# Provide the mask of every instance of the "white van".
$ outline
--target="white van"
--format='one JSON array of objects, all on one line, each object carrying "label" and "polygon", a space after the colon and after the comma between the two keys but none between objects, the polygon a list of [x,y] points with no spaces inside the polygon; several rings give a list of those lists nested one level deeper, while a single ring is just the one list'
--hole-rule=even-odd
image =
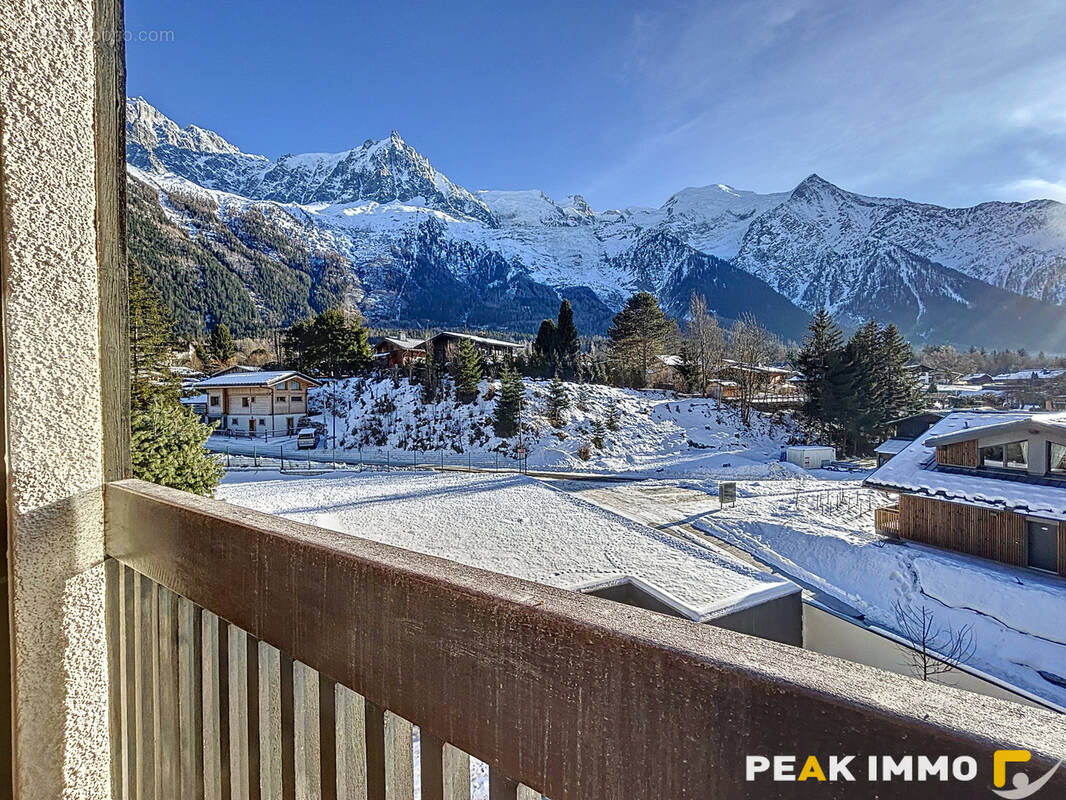
[{"label": "white van", "polygon": [[319,434],[314,428],[308,427],[299,430],[297,436],[297,449],[312,449],[316,448],[319,442]]}]

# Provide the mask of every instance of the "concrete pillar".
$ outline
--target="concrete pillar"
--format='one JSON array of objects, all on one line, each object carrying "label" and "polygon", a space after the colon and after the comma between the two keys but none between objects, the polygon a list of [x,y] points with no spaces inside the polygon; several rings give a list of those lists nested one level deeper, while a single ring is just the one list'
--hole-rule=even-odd
[{"label": "concrete pillar", "polygon": [[3,425],[7,463],[5,484],[13,706],[14,793],[16,798],[105,798],[111,796],[108,715],[108,680],[104,617],[105,596],[102,487],[105,465],[101,370],[100,269],[97,230],[97,55],[94,51],[94,3],[90,0],[36,0],[4,3],[0,15],[0,255],[3,283]]}]

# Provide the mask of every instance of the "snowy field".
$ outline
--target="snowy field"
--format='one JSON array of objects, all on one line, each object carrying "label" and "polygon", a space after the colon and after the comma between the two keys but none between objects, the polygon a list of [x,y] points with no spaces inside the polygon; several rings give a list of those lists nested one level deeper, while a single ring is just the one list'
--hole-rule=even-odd
[{"label": "snowy field", "polygon": [[636,504],[650,483],[705,493],[703,502],[689,493],[685,509],[695,528],[725,541],[863,613],[867,623],[898,634],[898,623],[893,608],[897,602],[910,609],[930,608],[938,626],[972,626],[976,648],[968,666],[1066,707],[1066,587],[1061,578],[913,543],[889,542],[873,532],[873,515],[858,504],[825,511],[822,496],[860,488],[858,481],[823,482],[812,476],[803,481],[739,481],[737,505],[721,509],[715,496],[716,482],[678,481],[646,482],[612,487],[612,492],[624,497],[628,492]]},{"label": "snowy field", "polygon": [[[744,429],[734,408],[706,398],[674,399],[671,393],[632,390],[598,385],[565,384],[570,401],[560,428],[551,427],[546,418],[549,382],[527,380],[522,420],[528,429],[523,438],[529,467],[625,473],[745,477],[756,478],[795,474],[795,467],[777,462],[783,443],[800,440],[800,433],[787,414],[753,414],[751,428]],[[339,382],[334,403],[332,386],[318,392],[318,401],[328,410],[319,418],[332,430],[332,409],[336,407],[338,447],[352,449],[361,445],[414,451],[439,450],[489,455],[497,451],[513,453],[518,440],[496,438],[492,426],[497,382],[483,381],[478,398],[470,404],[457,404],[452,397],[433,404],[422,404],[420,387],[401,379],[396,387],[391,380],[354,379]],[[613,414],[617,421],[616,430],[606,430],[602,449],[592,442],[593,427],[598,420],[606,427]],[[581,459],[577,453],[583,444],[589,446],[589,460]]]}]

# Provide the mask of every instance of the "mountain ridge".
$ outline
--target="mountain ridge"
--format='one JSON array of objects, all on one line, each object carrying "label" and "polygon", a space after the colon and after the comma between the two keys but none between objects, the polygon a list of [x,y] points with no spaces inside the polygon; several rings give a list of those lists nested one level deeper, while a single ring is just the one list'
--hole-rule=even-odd
[{"label": "mountain ridge", "polygon": [[[584,322],[597,326],[636,289],[652,290],[678,315],[684,310],[679,287],[707,294],[709,305],[757,315],[789,339],[802,335],[794,321],[824,304],[851,327],[874,315],[917,340],[1066,351],[1066,338],[1057,325],[1049,325],[1066,296],[1066,206],[1053,201],[993,202],[957,209],[852,193],[812,173],[789,192],[762,194],[719,184],[681,189],[658,208],[631,207],[597,212],[578,194],[557,202],[540,191],[467,190],[444,176],[397,133],[336,154],[288,154],[275,160],[244,153],[219,135],[194,125],[181,128],[139,98],[128,107],[128,160],[140,178],[161,190],[202,191],[214,198],[222,212],[273,204],[345,261],[365,292],[359,306],[372,319],[404,319],[403,299],[389,284],[410,271],[403,244],[431,218],[445,239],[469,244],[473,251],[495,253],[508,270],[491,270],[493,286],[469,283],[462,263],[440,264],[471,294],[500,287],[518,297],[518,284],[558,298],[562,290],[586,290],[600,302]],[[508,321],[518,329],[528,329],[524,311]],[[454,308],[473,308],[477,303],[455,302]],[[474,323],[458,315],[451,323]]]}]

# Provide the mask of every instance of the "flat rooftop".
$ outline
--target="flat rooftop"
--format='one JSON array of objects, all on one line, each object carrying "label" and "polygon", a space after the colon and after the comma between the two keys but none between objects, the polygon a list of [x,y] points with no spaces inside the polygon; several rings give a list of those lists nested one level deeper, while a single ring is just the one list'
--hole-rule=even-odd
[{"label": "flat rooftop", "polygon": [[219,498],[238,505],[556,587],[580,591],[632,582],[692,621],[703,622],[800,591],[794,583],[759,570],[718,549],[684,541],[672,535],[632,521],[523,475],[506,475],[394,471],[355,474],[338,472],[318,477],[284,476],[268,473],[229,473],[216,493]]}]

